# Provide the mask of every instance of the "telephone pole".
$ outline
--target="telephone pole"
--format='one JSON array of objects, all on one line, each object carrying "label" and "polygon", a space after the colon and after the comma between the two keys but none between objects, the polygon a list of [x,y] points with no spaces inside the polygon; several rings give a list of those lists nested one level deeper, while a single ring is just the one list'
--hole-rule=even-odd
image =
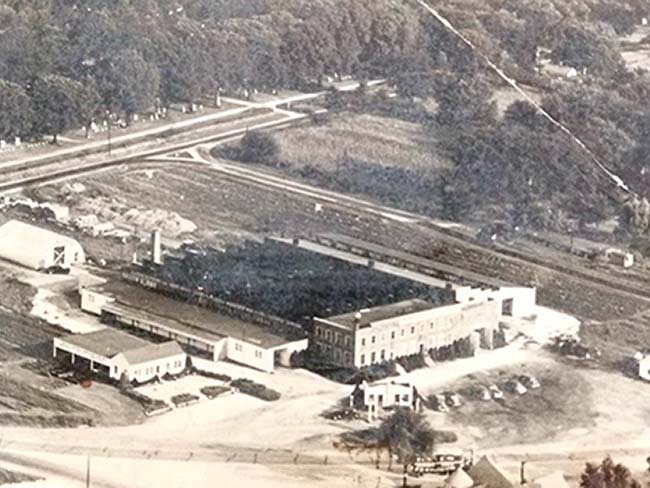
[{"label": "telephone pole", "polygon": [[90,488],[90,456],[87,456],[86,471],[86,488]]}]

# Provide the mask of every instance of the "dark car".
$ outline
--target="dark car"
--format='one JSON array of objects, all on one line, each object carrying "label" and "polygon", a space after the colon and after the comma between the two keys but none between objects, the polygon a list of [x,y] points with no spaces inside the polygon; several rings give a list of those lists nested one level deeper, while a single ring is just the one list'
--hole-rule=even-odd
[{"label": "dark car", "polygon": [[61,266],[56,265],[46,268],[45,271],[48,274],[59,274],[66,275],[70,273],[70,268],[66,268]]}]

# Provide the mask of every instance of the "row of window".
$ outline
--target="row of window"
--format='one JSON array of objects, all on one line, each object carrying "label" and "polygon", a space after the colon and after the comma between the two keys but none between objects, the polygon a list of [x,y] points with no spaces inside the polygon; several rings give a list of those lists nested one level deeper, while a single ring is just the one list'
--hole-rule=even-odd
[{"label": "row of window", "polygon": [[[401,401],[406,402],[410,401],[409,400],[409,394],[405,394],[401,396]],[[394,402],[396,403],[400,403],[400,395],[395,393],[394,398]],[[368,399],[369,402],[373,402],[375,398],[375,394],[369,394]],[[380,401],[383,401],[383,395],[379,394],[381,395],[378,395]]]},{"label": "row of window", "polygon": [[[235,350],[239,352],[243,352],[243,345],[240,343],[235,343]],[[261,350],[257,349],[255,351],[255,357],[259,359],[260,359],[263,357],[263,353]]]},{"label": "row of window", "polygon": [[[144,373],[145,375],[158,374],[161,372],[160,364],[155,366],[148,367],[144,369]],[[182,366],[183,364],[182,360],[178,360],[173,362],[173,367],[178,368]],[[143,370],[141,369],[135,370],[135,375],[140,375]],[[171,368],[169,361],[166,365],[166,371],[169,371]]]},{"label": "row of window", "polygon": [[314,333],[316,337],[336,345],[341,345],[342,344],[347,348],[351,348],[352,338],[350,335],[338,332],[334,332],[331,330],[317,326],[316,325]]},{"label": "row of window", "polygon": [[[451,338],[451,334],[447,333],[443,335],[439,333],[436,337],[442,341],[447,341]],[[390,332],[390,339],[395,340],[398,332],[394,330]],[[373,334],[370,338],[370,344],[375,344],[377,341],[377,336]],[[410,335],[416,335],[416,327],[411,325],[410,330]],[[400,331],[400,337],[404,337],[408,329],[402,328]],[[367,342],[366,338],[364,336],[360,341],[362,347],[366,346]],[[381,339],[385,341],[385,335],[382,334]],[[433,330],[433,324],[431,324],[430,329]]]},{"label": "row of window", "polygon": [[352,356],[351,352],[342,350],[338,348],[332,346],[328,344],[321,344],[319,345],[321,352],[332,357],[334,361],[339,363],[341,362],[346,365],[352,364]]},{"label": "row of window", "polygon": [[[394,358],[394,353],[391,351],[387,356],[385,348],[379,351],[379,355],[374,351],[370,353],[369,357],[370,361],[368,364],[372,364],[379,361],[380,362],[389,359],[389,360]],[[366,354],[360,354],[360,365],[362,366],[366,365]]]}]

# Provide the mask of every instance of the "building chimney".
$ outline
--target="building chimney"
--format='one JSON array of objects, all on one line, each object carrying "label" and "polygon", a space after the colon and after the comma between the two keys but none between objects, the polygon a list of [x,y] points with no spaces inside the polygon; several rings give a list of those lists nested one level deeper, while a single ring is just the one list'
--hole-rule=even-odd
[{"label": "building chimney", "polygon": [[355,333],[358,328],[362,317],[362,313],[359,311],[357,311],[354,316],[354,329]]},{"label": "building chimney", "polygon": [[151,253],[151,258],[153,263],[157,265],[162,265],[161,233],[160,229],[157,229],[152,232],[151,239],[151,246],[152,244]]},{"label": "building chimney", "polygon": [[520,465],[520,484],[522,485],[526,485],[527,483],[527,481],[525,475],[525,467],[526,461],[522,461]]}]

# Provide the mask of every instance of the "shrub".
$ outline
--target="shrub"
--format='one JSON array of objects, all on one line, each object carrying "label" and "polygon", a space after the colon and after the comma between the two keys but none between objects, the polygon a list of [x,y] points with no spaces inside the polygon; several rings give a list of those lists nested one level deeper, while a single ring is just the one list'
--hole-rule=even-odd
[{"label": "shrub", "polygon": [[186,393],[176,395],[172,396],[170,400],[177,406],[194,402],[199,400],[198,396]]},{"label": "shrub", "polygon": [[233,379],[229,375],[212,372],[198,369],[199,368],[192,368],[192,373],[209,378],[219,380],[228,383]]},{"label": "shrub", "polygon": [[408,372],[425,367],[426,367],[426,363],[422,354],[415,353],[411,355],[399,357],[396,361]]},{"label": "shrub", "polygon": [[163,409],[168,407],[167,403],[161,400],[151,398],[145,395],[135,391],[132,388],[128,387],[126,388],[121,388],[120,391],[122,394],[135,401],[139,403],[143,408],[145,412],[150,412]]},{"label": "shrub", "polygon": [[235,379],[231,384],[241,392],[266,401],[276,401],[281,397],[280,393],[261,384],[259,384],[247,379]]},{"label": "shrub", "polygon": [[213,399],[231,390],[230,388],[225,386],[207,386],[200,389],[201,393],[210,399]]},{"label": "shrub", "polygon": [[264,132],[251,131],[246,133],[240,142],[238,160],[248,163],[254,163],[275,165],[278,158],[279,152],[279,148],[277,143],[272,135]]}]

